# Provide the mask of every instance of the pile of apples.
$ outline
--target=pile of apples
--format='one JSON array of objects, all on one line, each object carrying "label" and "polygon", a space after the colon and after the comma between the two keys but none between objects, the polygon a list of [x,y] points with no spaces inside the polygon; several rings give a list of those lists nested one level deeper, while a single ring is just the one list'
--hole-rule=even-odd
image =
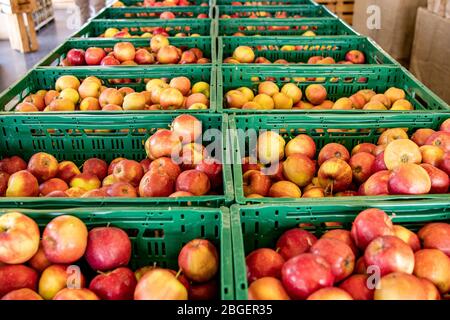
[{"label": "pile of apples", "polygon": [[[40,90],[27,96],[24,100],[15,107],[15,112],[28,112],[77,111],[125,111],[191,109],[200,110],[209,108],[210,85],[202,81],[192,84],[189,78],[182,76],[169,79],[146,79],[146,91],[137,92],[132,88],[124,86],[118,89],[114,88],[107,88],[100,79],[94,76],[90,76],[81,81],[73,75],[65,75],[58,78],[55,84],[55,90]],[[108,83],[131,83],[131,79],[110,79]]]},{"label": "pile of apples", "polygon": [[285,2],[267,1],[254,1],[238,2],[236,1],[231,3],[232,6],[267,6],[265,5],[278,6],[291,4],[295,4],[295,0],[293,3],[289,2]]},{"label": "pile of apples", "polygon": [[73,48],[67,52],[66,58],[62,59],[60,63],[61,66],[92,66],[96,65],[107,66],[123,66],[159,64],[203,64],[210,63],[209,59],[203,56],[203,51],[197,48],[183,49],[170,45],[169,39],[163,35],[157,35],[151,38],[150,44],[150,48],[140,48],[136,49],[132,43],[128,42],[120,42],[115,44],[113,48],[108,48],[90,47],[85,50]]},{"label": "pile of apples", "polygon": [[[273,63],[265,57],[256,57],[253,48],[246,46],[239,46],[234,51],[232,57],[228,57],[224,59],[224,63],[236,64],[245,63],[268,64]],[[332,57],[314,56],[308,59],[307,64],[315,64],[319,65],[328,64],[364,64],[366,61],[364,53],[358,50],[350,50],[345,55],[344,60],[337,62]],[[275,51],[273,50],[288,51],[301,51],[306,49],[302,46],[285,45],[280,48],[277,46],[257,46],[255,49],[258,51],[268,50]],[[295,62],[289,62],[284,59],[279,59],[273,62],[275,64],[282,64],[297,63]],[[303,64],[305,62],[298,62],[299,64]]]},{"label": "pile of apples", "polygon": [[386,129],[379,137],[378,144],[364,143],[356,145],[351,153],[340,143],[328,143],[321,149],[316,159],[316,144],[310,136],[301,134],[287,142],[275,131],[265,131],[259,135],[256,148],[258,160],[247,157],[242,160],[243,182],[244,195],[249,198],[273,197],[282,198],[320,198],[328,196],[369,196],[394,195],[447,194],[449,189],[450,159],[450,118],[441,124],[439,132],[429,129],[418,129],[409,139],[406,131],[401,128]]},{"label": "pile of apples", "polygon": [[[264,81],[259,83],[255,92],[251,89],[247,87],[242,87],[228,91],[225,96],[226,107],[231,108],[255,110],[268,110],[277,109],[300,110],[353,110],[357,109],[361,110],[384,111],[407,111],[414,110],[414,106],[406,99],[406,92],[402,89],[391,87],[382,94],[378,94],[374,91],[370,89],[361,90],[349,97],[344,97],[340,98],[334,102],[327,99],[328,93],[326,88],[320,84],[312,84],[306,87],[304,94],[306,101],[302,100],[303,96],[302,90],[294,83],[286,83],[280,88],[274,81]],[[312,79],[300,78],[294,78],[293,81],[303,82]],[[311,78],[317,81],[321,79]]]},{"label": "pile of apples", "polygon": [[248,18],[254,19],[257,18],[277,18],[281,19],[284,18],[288,18],[297,19],[302,18],[302,16],[298,14],[290,15],[285,11],[278,11],[274,14],[270,12],[264,11],[260,11],[256,12],[236,12],[232,14],[224,14],[220,15],[220,18],[223,19]]},{"label": "pile of apples", "polygon": [[[157,2],[154,0],[149,1],[144,1],[144,3],[138,3],[135,5],[142,7],[169,7],[184,6],[188,6],[191,4],[185,0],[166,0],[161,2]],[[156,13],[150,13],[145,12],[137,13],[136,17],[156,17],[160,19],[173,19],[177,17],[182,17],[186,16],[189,17],[193,17],[193,12],[183,12],[177,15],[170,11],[165,11],[161,13],[154,12]],[[122,2],[118,1],[112,5],[112,7],[119,8],[126,7]],[[207,14],[202,13],[197,15],[197,18],[201,19],[204,18],[208,18]],[[134,17],[135,15],[131,13],[126,13],[125,16],[126,18]],[[208,6],[208,3],[203,3],[199,6]]]},{"label": "pile of apples", "polygon": [[[33,219],[19,212],[9,212],[0,216],[0,237],[2,241],[0,252],[0,299],[5,300],[156,300],[188,300],[208,300],[216,298],[218,288],[215,277],[219,268],[219,260],[217,250],[210,241],[202,239],[194,239],[187,243],[181,250],[178,257],[179,272],[155,266],[145,266],[133,272],[128,266],[132,252],[132,245],[125,230],[111,226],[94,228],[89,231],[83,221],[72,215],[61,215],[51,220],[43,231],[41,240],[39,228]],[[86,278],[76,264],[86,261],[91,270],[99,273],[87,284]]]},{"label": "pile of apples", "polygon": [[[161,1],[151,0],[144,0],[142,4],[143,7],[167,7],[186,6],[190,6],[195,5],[187,0],[165,0]],[[208,2],[204,2],[198,5],[202,6],[208,6]]]},{"label": "pile of apples", "polygon": [[[106,29],[104,33],[103,33],[98,37],[103,38],[151,38],[157,35],[162,35],[167,37],[171,36],[169,34],[170,31],[179,31],[173,37],[200,37],[201,35],[197,33],[191,33],[190,26],[163,27],[157,26],[148,26],[146,27],[133,27],[127,28],[127,27],[119,29],[112,27]],[[138,31],[143,32],[139,35],[135,34]],[[129,32],[133,32],[134,34],[132,34]]]},{"label": "pile of apples", "polygon": [[171,125],[171,129],[160,129],[145,141],[145,150],[148,157],[140,162],[123,158],[116,158],[109,165],[103,160],[96,158],[91,158],[85,161],[81,170],[71,161],[58,162],[56,158],[48,153],[40,152],[33,155],[27,163],[17,155],[0,161],[0,196],[13,197],[80,197],[84,198],[107,197],[189,197],[220,193],[222,186],[222,165],[216,159],[209,157],[206,148],[198,142],[202,134],[202,123],[194,117],[189,115],[181,115],[174,119]]},{"label": "pile of apples", "polygon": [[401,225],[393,225],[390,217],[383,211],[378,209],[368,209],[360,213],[354,221],[351,230],[334,229],[327,232],[319,239],[313,234],[299,227],[287,231],[278,239],[275,250],[268,248],[261,248],[252,252],[246,257],[247,277],[249,285],[248,296],[251,300],[416,300],[439,300],[443,298],[449,299],[450,285],[450,224],[441,222],[425,224],[416,234]]}]

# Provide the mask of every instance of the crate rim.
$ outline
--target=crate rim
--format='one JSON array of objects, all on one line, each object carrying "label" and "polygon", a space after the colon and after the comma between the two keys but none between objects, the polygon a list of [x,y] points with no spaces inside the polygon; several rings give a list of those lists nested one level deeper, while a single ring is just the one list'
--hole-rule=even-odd
[{"label": "crate rim", "polygon": [[[234,9],[238,12],[249,12],[253,10],[264,11],[269,11],[276,12],[281,11],[281,12],[285,11],[306,10],[310,9],[317,11],[321,10],[325,11],[323,16],[313,18],[334,18],[339,19],[339,17],[325,6],[318,4],[293,4],[283,5],[281,8],[277,6],[271,5],[257,5],[241,6],[223,5],[221,4],[214,7],[216,8],[214,17],[217,21],[217,19],[230,19],[228,18],[220,18],[221,10],[226,9]],[[292,19],[303,19],[309,17],[302,17],[300,18],[289,18]],[[256,19],[271,19],[269,18],[261,17]],[[240,19],[250,19],[245,17],[240,17]],[[285,17],[280,19],[286,19]]]},{"label": "crate rim", "polygon": [[[330,202],[335,202],[341,205],[361,205],[366,203],[370,204],[383,201],[388,201],[393,204],[403,199],[413,201],[423,201],[431,199],[435,201],[444,201],[450,196],[447,194],[406,195],[367,196],[340,197],[326,198],[301,198],[297,199],[291,198],[272,198],[268,197],[260,198],[248,198],[244,196],[243,185],[241,159],[241,154],[239,146],[239,140],[234,129],[237,129],[236,118],[246,119],[255,117],[250,115],[241,116],[229,115],[228,127],[232,156],[235,203],[239,205],[254,204],[266,205],[275,204],[281,205],[288,204],[295,204],[298,206],[321,205],[325,205]],[[334,127],[338,128],[350,124],[354,127],[361,128],[367,128],[367,125],[378,127],[383,126],[383,122],[387,117],[391,120],[402,121],[401,115],[388,115],[376,114],[365,115],[370,120],[360,121],[356,124],[352,121],[351,115],[305,115],[300,122],[309,124],[320,127],[324,127],[324,122],[328,123],[326,128]],[[429,117],[446,117],[450,118],[450,113],[440,112]],[[334,119],[335,123],[330,123],[330,119]],[[428,116],[425,116],[421,119],[425,120]],[[287,114],[285,117],[290,118]],[[407,123],[412,125],[412,122]]]},{"label": "crate rim", "polygon": [[[190,12],[190,10],[207,11],[209,20],[214,18],[213,11],[214,6],[178,6],[156,7],[142,7],[134,6],[122,7],[118,7],[106,6],[100,11],[95,16],[92,20],[107,19],[101,16],[106,16],[108,11],[120,13],[155,13],[168,11]],[[187,17],[184,19],[198,19],[195,17]],[[132,19],[143,19],[145,20],[149,18],[141,18],[129,18]]]}]

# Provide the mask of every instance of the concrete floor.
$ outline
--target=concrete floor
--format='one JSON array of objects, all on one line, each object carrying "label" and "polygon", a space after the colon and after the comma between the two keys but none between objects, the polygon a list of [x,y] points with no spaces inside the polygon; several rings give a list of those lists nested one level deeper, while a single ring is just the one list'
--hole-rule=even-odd
[{"label": "concrete floor", "polygon": [[38,31],[38,39],[40,47],[39,51],[31,53],[23,54],[18,51],[11,49],[9,40],[0,40],[0,93],[13,83],[19,79],[38,62],[52,50],[63,42],[68,37],[76,31],[76,29],[69,29],[67,21],[70,21],[69,17],[72,13],[70,11],[62,10],[55,10],[55,20],[51,22]]}]

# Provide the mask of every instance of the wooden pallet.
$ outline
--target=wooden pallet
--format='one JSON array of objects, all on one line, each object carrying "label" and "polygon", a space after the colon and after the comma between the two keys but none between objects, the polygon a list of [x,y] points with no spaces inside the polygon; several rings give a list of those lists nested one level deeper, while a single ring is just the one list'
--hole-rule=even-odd
[{"label": "wooden pallet", "polygon": [[353,19],[354,1],[356,0],[315,0],[317,3],[325,5],[333,12],[335,13],[341,18],[345,21],[350,24],[352,24]]}]

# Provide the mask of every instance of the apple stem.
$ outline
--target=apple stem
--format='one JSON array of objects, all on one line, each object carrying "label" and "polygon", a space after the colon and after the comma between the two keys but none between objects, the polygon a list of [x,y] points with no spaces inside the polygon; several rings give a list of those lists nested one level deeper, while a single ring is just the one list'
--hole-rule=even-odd
[{"label": "apple stem", "polygon": [[182,269],[180,268],[177,273],[176,276],[177,280],[180,275],[182,271]]},{"label": "apple stem", "polygon": [[111,223],[109,222],[108,222],[106,227],[108,228],[109,227]]},{"label": "apple stem", "polygon": [[278,246],[275,251],[278,253],[279,253],[280,249]]},{"label": "apple stem", "polygon": [[153,264],[153,268],[156,268],[157,267],[157,263],[155,261]]}]

